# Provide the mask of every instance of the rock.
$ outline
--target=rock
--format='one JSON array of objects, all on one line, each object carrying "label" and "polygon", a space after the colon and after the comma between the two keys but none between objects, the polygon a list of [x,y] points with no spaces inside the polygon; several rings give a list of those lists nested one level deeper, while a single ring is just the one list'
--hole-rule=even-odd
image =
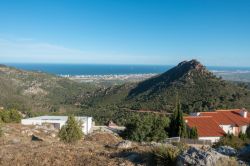
[{"label": "rock", "polygon": [[217,152],[211,148],[210,148],[206,150],[193,147],[192,147],[187,150],[187,151],[183,153],[179,156],[177,161],[177,165],[188,165],[205,166],[212,166],[216,165],[219,160],[224,160],[224,159],[228,160],[229,158],[230,157],[221,154]]},{"label": "rock", "polygon": [[247,146],[240,150],[239,155],[239,157],[245,161],[250,162],[250,145]]},{"label": "rock", "polygon": [[20,139],[16,138],[15,138],[10,141],[14,144],[20,143]]},{"label": "rock", "polygon": [[32,141],[44,141],[44,139],[38,136],[34,135],[32,135]]},{"label": "rock", "polygon": [[56,134],[55,133],[51,133],[50,136],[54,138],[56,137]]},{"label": "rock", "polygon": [[120,149],[128,149],[132,147],[132,142],[130,141],[127,140],[120,142],[117,144],[116,145],[117,148]]},{"label": "rock", "polygon": [[229,146],[220,146],[220,147],[216,149],[216,151],[222,154],[229,156],[236,156],[237,154],[237,150]]}]

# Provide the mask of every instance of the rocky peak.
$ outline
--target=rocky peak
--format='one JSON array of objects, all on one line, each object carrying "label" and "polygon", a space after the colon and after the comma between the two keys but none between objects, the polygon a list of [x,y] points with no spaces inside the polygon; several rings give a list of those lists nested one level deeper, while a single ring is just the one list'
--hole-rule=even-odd
[{"label": "rocky peak", "polygon": [[198,70],[205,69],[205,67],[198,61],[194,59],[189,61],[184,61],[180,63],[179,63],[177,67],[179,68],[192,69],[197,69]]}]

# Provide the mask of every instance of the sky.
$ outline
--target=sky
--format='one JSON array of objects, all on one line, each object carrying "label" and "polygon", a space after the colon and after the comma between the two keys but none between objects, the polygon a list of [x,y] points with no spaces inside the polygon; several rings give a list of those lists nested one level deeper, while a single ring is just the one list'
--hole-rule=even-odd
[{"label": "sky", "polygon": [[184,60],[197,59],[206,65],[213,66],[250,66],[250,0],[39,0],[0,0],[0,63],[63,63],[98,64],[141,64],[164,65],[172,65]]}]

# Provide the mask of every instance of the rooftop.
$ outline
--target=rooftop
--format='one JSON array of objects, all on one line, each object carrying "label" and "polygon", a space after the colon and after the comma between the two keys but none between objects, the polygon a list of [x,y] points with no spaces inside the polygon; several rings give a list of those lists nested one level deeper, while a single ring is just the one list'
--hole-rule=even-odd
[{"label": "rooftop", "polygon": [[250,124],[250,114],[248,113],[246,118],[245,118],[239,113],[243,110],[239,109],[232,109],[230,110],[218,110],[214,112],[200,112],[200,115],[198,116],[209,116],[213,117],[213,118],[218,124],[223,125],[231,125],[242,126]]},{"label": "rooftop", "polygon": [[225,132],[220,128],[218,123],[216,121],[215,122],[211,116],[188,116],[183,118],[187,121],[187,124],[190,128],[195,127],[197,128],[199,138],[200,137],[219,137],[225,135]]}]

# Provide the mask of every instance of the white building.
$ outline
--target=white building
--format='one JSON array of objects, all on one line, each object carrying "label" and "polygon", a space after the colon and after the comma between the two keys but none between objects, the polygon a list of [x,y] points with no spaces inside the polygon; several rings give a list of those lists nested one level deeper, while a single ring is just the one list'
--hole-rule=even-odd
[{"label": "white building", "polygon": [[[21,124],[26,125],[37,125],[50,124],[54,125],[55,128],[61,129],[63,125],[65,125],[67,121],[68,117],[69,116],[38,116],[40,117],[35,117],[21,120]],[[92,128],[92,117],[75,117],[82,125],[82,130],[84,134],[89,134],[91,132]]]}]

